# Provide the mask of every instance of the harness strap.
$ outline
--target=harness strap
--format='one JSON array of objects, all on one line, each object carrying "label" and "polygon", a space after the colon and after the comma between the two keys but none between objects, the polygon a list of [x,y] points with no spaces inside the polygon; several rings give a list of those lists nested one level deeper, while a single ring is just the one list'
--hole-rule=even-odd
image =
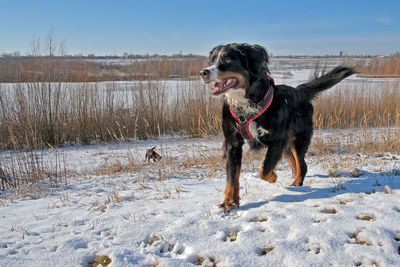
[{"label": "harness strap", "polygon": [[248,140],[254,141],[254,139],[250,132],[249,127],[251,122],[252,122],[260,116],[268,109],[272,102],[274,93],[274,82],[273,78],[270,77],[267,83],[268,87],[268,91],[264,97],[261,101],[257,103],[256,112],[250,115],[252,117],[250,117],[243,115],[236,111],[236,113],[235,114],[234,109],[230,106],[229,107],[231,114],[234,118],[236,121],[238,125],[238,129],[243,139]]}]

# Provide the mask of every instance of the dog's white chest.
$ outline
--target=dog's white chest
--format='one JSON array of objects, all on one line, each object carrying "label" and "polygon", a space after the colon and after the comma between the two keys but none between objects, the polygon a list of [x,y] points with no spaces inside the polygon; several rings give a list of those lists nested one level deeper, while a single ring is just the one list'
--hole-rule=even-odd
[{"label": "dog's white chest", "polygon": [[[257,124],[256,122],[248,118],[253,117],[254,119],[254,114],[260,114],[260,110],[250,104],[249,100],[245,96],[245,91],[242,89],[235,89],[237,90],[232,90],[225,94],[225,98],[229,106],[238,112],[235,116],[236,120],[237,120],[239,129],[243,138],[260,142],[260,138],[266,135],[270,134],[270,131],[265,129]],[[240,117],[247,117],[247,120],[241,120]],[[233,112],[231,108],[232,114]],[[246,133],[243,132],[246,131]]]},{"label": "dog's white chest", "polygon": [[230,91],[225,94],[226,100],[229,106],[234,107],[237,109],[242,110],[242,112],[247,113],[252,113],[256,112],[256,109],[250,105],[249,101],[245,96],[245,90],[243,89],[236,89]]},{"label": "dog's white chest", "polygon": [[260,138],[266,135],[270,134],[270,131],[263,128],[264,127],[258,126],[256,122],[252,121],[249,125],[249,130],[251,134],[254,139],[254,140],[259,141],[259,137]]}]

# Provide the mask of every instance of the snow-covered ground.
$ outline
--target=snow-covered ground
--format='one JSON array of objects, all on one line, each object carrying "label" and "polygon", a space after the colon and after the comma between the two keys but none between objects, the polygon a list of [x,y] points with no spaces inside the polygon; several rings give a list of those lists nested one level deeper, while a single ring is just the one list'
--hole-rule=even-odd
[{"label": "snow-covered ground", "polygon": [[[258,172],[263,157],[262,153],[245,152],[241,177],[241,207],[225,215],[217,206],[222,200],[225,183],[224,163],[220,156],[221,139],[215,138],[186,139],[172,138],[118,144],[65,147],[56,152],[49,150],[42,154],[45,162],[55,161],[55,154],[65,162],[68,175],[67,183],[55,188],[45,184],[38,188],[22,189],[15,192],[0,192],[0,266],[87,266],[97,256],[107,256],[111,261],[110,266],[329,266],[400,266],[400,153],[380,153],[364,154],[340,151],[329,155],[321,153],[313,148],[306,159],[309,165],[309,170],[303,187],[290,187],[291,171],[287,162],[283,161],[277,166],[278,181],[272,185],[259,179]],[[155,145],[164,158],[160,163],[143,163],[145,150]],[[345,131],[326,132],[317,130],[314,137],[327,139],[349,134]],[[2,152],[0,157],[4,166],[11,160],[10,152]],[[351,136],[356,135],[356,131],[351,131]]]}]

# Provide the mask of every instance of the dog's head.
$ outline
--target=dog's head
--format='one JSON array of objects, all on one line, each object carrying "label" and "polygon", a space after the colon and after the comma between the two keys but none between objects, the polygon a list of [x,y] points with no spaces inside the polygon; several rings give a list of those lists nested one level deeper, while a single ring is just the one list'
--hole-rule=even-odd
[{"label": "dog's head", "polygon": [[201,77],[205,83],[214,83],[210,90],[211,94],[218,95],[228,92],[230,90],[240,89],[245,90],[256,80],[262,79],[267,77],[269,72],[267,65],[268,63],[268,54],[265,48],[258,45],[240,44],[232,43],[234,44],[220,45],[211,50],[209,57],[209,67],[203,69],[200,73]]}]

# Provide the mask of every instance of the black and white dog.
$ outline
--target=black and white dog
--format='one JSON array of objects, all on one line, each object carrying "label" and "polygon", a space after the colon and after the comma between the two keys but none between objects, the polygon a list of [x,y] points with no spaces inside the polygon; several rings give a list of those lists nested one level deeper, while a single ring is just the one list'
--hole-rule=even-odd
[{"label": "black and white dog", "polygon": [[224,201],[220,206],[225,212],[239,207],[239,179],[241,166],[242,148],[244,141],[248,142],[251,148],[268,147],[265,159],[259,173],[260,178],[271,183],[275,182],[277,178],[274,168],[283,155],[290,163],[294,179],[293,186],[302,186],[307,170],[307,165],[304,159],[310,143],[313,131],[313,107],[311,101],[321,92],[333,86],[354,73],[354,69],[344,66],[339,66],[322,76],[295,88],[285,85],[275,85],[273,80],[269,75],[268,63],[269,59],[267,51],[260,45],[234,44],[220,45],[211,50],[209,57],[209,67],[202,70],[200,74],[205,83],[213,83],[210,92],[213,96],[224,95],[224,101],[222,115],[222,125],[224,137],[224,153],[226,160],[227,181]]}]

